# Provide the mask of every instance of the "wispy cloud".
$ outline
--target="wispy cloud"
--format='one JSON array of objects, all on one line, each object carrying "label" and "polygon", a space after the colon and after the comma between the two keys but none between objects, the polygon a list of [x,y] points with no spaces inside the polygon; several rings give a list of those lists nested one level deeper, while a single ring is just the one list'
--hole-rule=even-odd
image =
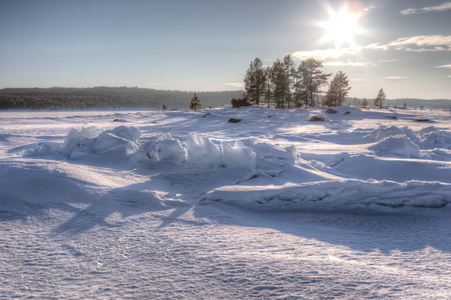
[{"label": "wispy cloud", "polygon": [[317,58],[315,59],[323,60],[329,58],[337,58],[345,55],[354,54],[359,51],[360,51],[360,47],[347,47],[349,48],[329,49],[316,50],[306,51],[299,51],[292,53],[293,58],[298,59]]},{"label": "wispy cloud", "polygon": [[406,77],[391,76],[387,77],[384,78],[388,79],[396,80],[401,79],[406,79]]},{"label": "wispy cloud", "polygon": [[392,59],[390,60],[381,60],[377,62],[378,64],[382,63],[386,63],[395,62],[399,60],[397,59]]},{"label": "wispy cloud", "polygon": [[451,64],[447,65],[443,65],[435,67],[437,68],[444,68],[451,69]]},{"label": "wispy cloud", "polygon": [[373,63],[368,61],[332,61],[330,62],[326,62],[322,64],[325,66],[339,66],[358,67],[364,67],[373,66],[377,65]]},{"label": "wispy cloud", "polygon": [[422,13],[429,12],[439,12],[451,9],[451,2],[446,2],[439,5],[430,7],[426,7],[418,9],[411,8],[403,10],[400,12],[402,15],[406,15]]},{"label": "wispy cloud", "polygon": [[237,82],[239,83],[223,83],[223,85],[235,87],[240,88],[244,88],[244,83],[243,83]]},{"label": "wispy cloud", "polygon": [[430,35],[428,36],[420,36],[406,37],[400,38],[396,40],[386,44],[377,43],[368,45],[363,47],[363,49],[374,49],[387,50],[392,48],[395,50],[401,50],[415,52],[430,52],[447,51],[451,51],[451,36],[435,35]]},{"label": "wispy cloud", "polygon": [[[404,37],[387,43],[375,43],[364,46],[357,46],[342,48],[321,49],[306,51],[299,51],[292,53],[292,58],[302,60],[310,58],[315,58],[322,61],[330,59],[336,59],[348,55],[354,55],[366,50],[391,50],[415,52],[428,52],[451,51],[451,35],[447,36],[441,35],[425,35],[421,36]],[[348,61],[334,61],[324,62],[323,65],[328,66],[348,66],[361,67],[374,66],[383,63],[388,63],[397,61],[397,59],[392,59],[390,60],[381,60],[376,63],[373,63],[365,61],[358,61],[354,62]]]}]

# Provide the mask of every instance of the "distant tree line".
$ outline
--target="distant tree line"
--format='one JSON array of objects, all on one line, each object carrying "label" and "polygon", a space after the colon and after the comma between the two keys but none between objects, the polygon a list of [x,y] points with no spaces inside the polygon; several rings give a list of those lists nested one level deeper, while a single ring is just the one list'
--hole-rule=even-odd
[{"label": "distant tree line", "polygon": [[[51,88],[6,88],[0,90],[0,109],[29,109],[33,110],[46,109],[63,109],[74,110],[97,109],[121,109],[134,108],[161,109],[188,108],[190,100],[192,96],[192,92],[182,91],[158,90],[132,87],[105,87],[83,88],[73,88],[53,87]],[[228,104],[231,98],[238,97],[242,94],[242,91],[225,91],[221,92],[196,92],[203,100],[203,105],[213,107]]]}]

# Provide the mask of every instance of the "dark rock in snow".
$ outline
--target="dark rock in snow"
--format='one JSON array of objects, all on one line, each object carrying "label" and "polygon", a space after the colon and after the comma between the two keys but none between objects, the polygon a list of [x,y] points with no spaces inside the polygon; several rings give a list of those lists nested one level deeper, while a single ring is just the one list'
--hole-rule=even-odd
[{"label": "dark rock in snow", "polygon": [[229,119],[228,123],[237,123],[241,122],[241,119],[236,119],[232,118],[230,119]]},{"label": "dark rock in snow", "polygon": [[331,108],[328,108],[326,111],[326,113],[333,114],[337,113],[339,112]]},{"label": "dark rock in snow", "polygon": [[325,121],[325,117],[323,116],[314,116],[308,121],[313,122],[323,122]]},{"label": "dark rock in snow", "polygon": [[397,117],[395,116],[386,116],[386,118],[397,119]]},{"label": "dark rock in snow", "polygon": [[346,115],[350,114],[350,112],[348,111],[343,114]]},{"label": "dark rock in snow", "polygon": [[428,122],[431,120],[427,119],[415,119],[416,122]]}]

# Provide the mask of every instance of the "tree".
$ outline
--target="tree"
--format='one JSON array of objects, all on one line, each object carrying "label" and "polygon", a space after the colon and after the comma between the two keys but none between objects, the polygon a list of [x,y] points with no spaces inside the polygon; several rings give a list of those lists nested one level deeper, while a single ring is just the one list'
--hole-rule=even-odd
[{"label": "tree", "polygon": [[248,96],[252,102],[258,105],[260,104],[260,96],[264,95],[266,91],[266,84],[267,84],[265,71],[266,70],[262,69],[263,63],[259,58],[255,58],[254,62],[251,62],[250,67],[247,72],[244,80],[245,86]]},{"label": "tree", "polygon": [[345,99],[351,87],[347,86],[349,85],[347,77],[343,71],[339,71],[334,77],[330,83],[328,93],[327,91],[325,102],[326,106],[341,106],[345,103]]},{"label": "tree", "polygon": [[197,95],[196,92],[191,100],[190,107],[190,109],[196,111],[201,108],[200,100],[199,100]]},{"label": "tree", "polygon": [[286,89],[285,96],[285,102],[288,109],[289,107],[290,109],[292,100],[291,89],[293,85],[292,72],[295,66],[294,62],[290,55],[286,55],[283,60],[283,64],[285,72],[285,74],[287,82],[285,88]]},{"label": "tree", "polygon": [[284,108],[286,102],[288,105],[291,98],[290,83],[290,74],[288,70],[288,64],[291,59],[289,55],[285,57],[283,62],[278,59],[274,63],[271,69],[270,74],[271,83],[272,91],[272,98],[275,102],[277,108]]},{"label": "tree", "polygon": [[268,67],[265,70],[266,79],[267,83],[266,84],[266,88],[265,95],[264,95],[268,105],[268,108],[270,108],[270,103],[272,99],[271,81],[271,78],[272,68]]},{"label": "tree", "polygon": [[366,108],[369,104],[366,98],[364,98],[361,104],[361,107]]},{"label": "tree", "polygon": [[353,100],[352,105],[356,107],[359,107],[361,104],[360,100],[355,97]]},{"label": "tree", "polygon": [[374,101],[374,106],[377,108],[381,109],[383,105],[383,102],[386,98],[386,96],[382,88],[381,88],[375,100]]},{"label": "tree", "polygon": [[407,108],[407,104],[408,103],[404,102],[403,107],[403,109],[406,109]]},{"label": "tree", "polygon": [[306,108],[307,106],[314,107],[315,103],[314,95],[319,92],[319,87],[327,83],[327,78],[333,74],[322,74],[324,73],[319,69],[323,67],[322,62],[313,58],[309,58],[309,59],[302,61],[297,70],[293,70],[292,74],[296,81],[294,85],[295,89],[295,98],[298,104],[298,105],[305,104]]}]

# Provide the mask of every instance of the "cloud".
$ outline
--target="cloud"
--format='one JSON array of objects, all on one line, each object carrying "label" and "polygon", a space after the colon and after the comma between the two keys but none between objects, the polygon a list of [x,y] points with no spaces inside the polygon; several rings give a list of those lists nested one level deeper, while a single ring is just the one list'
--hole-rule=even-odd
[{"label": "cloud", "polygon": [[[330,59],[335,59],[347,55],[354,55],[362,51],[369,50],[382,50],[386,51],[391,49],[399,51],[420,52],[428,52],[451,51],[451,35],[447,36],[441,35],[425,35],[421,36],[404,37],[387,43],[375,43],[364,46],[357,46],[342,48],[321,49],[306,51],[299,51],[292,53],[292,58],[303,60],[310,58],[314,58],[322,61]],[[377,64],[394,62],[398,59],[393,59],[389,60],[381,60],[376,63],[365,61],[358,61],[354,62],[348,61],[331,61],[322,63],[325,66],[342,66],[359,67],[376,66]]]},{"label": "cloud", "polygon": [[390,60],[381,60],[377,62],[378,64],[382,63],[386,63],[395,62],[399,60],[397,59],[392,59]]},{"label": "cloud", "polygon": [[371,62],[365,61],[333,61],[331,62],[327,62],[323,63],[323,66],[339,66],[358,67],[362,67],[375,66],[375,64]]},{"label": "cloud", "polygon": [[150,83],[146,84],[146,86],[163,86],[166,84],[158,83]]},{"label": "cloud", "polygon": [[243,83],[237,82],[239,83],[223,83],[223,85],[235,87],[240,88],[244,88],[244,83]]},{"label": "cloud", "polygon": [[387,77],[384,78],[388,79],[395,79],[393,80],[402,79],[406,79],[406,77],[400,77],[394,76],[391,76]]},{"label": "cloud", "polygon": [[435,67],[436,68],[446,68],[451,69],[451,64],[447,65],[443,65]]},{"label": "cloud", "polygon": [[360,51],[360,47],[347,47],[349,48],[329,49],[318,50],[304,51],[299,51],[292,53],[292,57],[296,59],[304,59],[313,58],[317,59],[322,60],[329,58],[337,58],[345,55],[354,54],[359,51]]},{"label": "cloud", "polygon": [[451,2],[447,2],[436,6],[420,8],[421,9],[415,9],[411,8],[403,10],[400,12],[402,15],[406,15],[422,13],[429,12],[439,12],[451,9]]},{"label": "cloud", "polygon": [[420,36],[406,37],[400,38],[396,40],[386,44],[377,43],[368,45],[361,48],[374,50],[376,49],[383,50],[387,50],[392,48],[395,50],[401,50],[413,52],[430,52],[447,51],[451,51],[451,36],[435,35],[431,35],[427,36]]}]

